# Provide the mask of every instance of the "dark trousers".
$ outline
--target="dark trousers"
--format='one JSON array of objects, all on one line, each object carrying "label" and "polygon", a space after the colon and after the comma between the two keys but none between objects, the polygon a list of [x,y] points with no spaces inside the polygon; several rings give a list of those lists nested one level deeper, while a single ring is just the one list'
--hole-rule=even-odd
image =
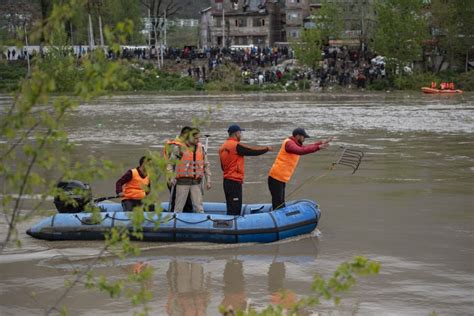
[{"label": "dark trousers", "polygon": [[223,184],[226,201],[227,211],[227,215],[240,215],[242,206],[242,183],[232,180],[228,179],[224,179]]},{"label": "dark trousers", "polygon": [[[170,185],[169,184],[167,185],[171,195],[169,203],[170,203],[168,211],[170,212],[174,212],[174,209],[176,197],[176,189]],[[187,198],[186,203],[183,210],[184,213],[191,213],[193,212],[193,208],[190,193]]]},{"label": "dark trousers", "polygon": [[272,198],[272,207],[274,211],[275,209],[285,207],[285,191],[286,183],[280,181],[273,178],[269,176],[268,179],[268,185]]},{"label": "dark trousers", "polygon": [[[131,212],[136,206],[140,206],[143,204],[141,200],[127,199],[125,199],[121,202],[124,213],[125,212]],[[149,205],[148,211],[153,212],[154,212],[155,208],[155,206],[153,205]]]}]

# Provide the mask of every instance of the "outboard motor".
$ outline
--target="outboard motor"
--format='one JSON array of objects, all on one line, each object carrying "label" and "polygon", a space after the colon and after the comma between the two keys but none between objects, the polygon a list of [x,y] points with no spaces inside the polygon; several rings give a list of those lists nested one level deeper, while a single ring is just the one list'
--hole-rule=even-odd
[{"label": "outboard motor", "polygon": [[91,202],[92,198],[92,191],[90,185],[77,180],[71,180],[69,181],[62,181],[57,184],[57,189],[61,192],[56,195],[54,199],[54,203],[59,213],[77,213],[82,212],[87,204]]}]

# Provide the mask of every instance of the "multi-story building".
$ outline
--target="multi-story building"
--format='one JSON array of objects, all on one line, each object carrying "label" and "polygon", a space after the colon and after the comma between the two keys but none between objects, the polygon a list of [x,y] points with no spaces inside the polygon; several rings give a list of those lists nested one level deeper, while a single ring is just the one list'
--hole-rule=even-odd
[{"label": "multi-story building", "polygon": [[363,49],[372,44],[375,33],[376,23],[376,11],[375,4],[376,0],[326,0],[330,3],[334,4],[341,9],[344,26],[344,30],[339,39],[332,40],[331,43],[335,45],[341,45],[359,47]]},{"label": "multi-story building", "polygon": [[285,0],[285,29],[286,39],[289,41],[294,41],[299,39],[301,31],[304,26],[304,22],[307,17],[311,14],[310,0]]},{"label": "multi-story building", "polygon": [[203,47],[220,46],[244,45],[271,46],[276,42],[281,40],[282,29],[281,28],[281,17],[279,0],[246,0],[234,1],[212,0],[212,4],[210,8],[201,11],[201,43]]},{"label": "multi-story building", "polygon": [[[316,27],[317,23],[314,19],[316,11],[322,8],[325,2],[321,0],[212,0],[212,6],[205,10],[201,11],[201,44],[206,47],[215,46],[248,45],[271,46],[276,42],[297,41],[300,37],[302,28]],[[340,37],[331,41],[332,45],[344,45],[364,48],[371,44],[374,35],[376,19],[375,0],[327,0],[327,2],[332,3],[341,9],[342,17],[344,24],[344,30]]]}]

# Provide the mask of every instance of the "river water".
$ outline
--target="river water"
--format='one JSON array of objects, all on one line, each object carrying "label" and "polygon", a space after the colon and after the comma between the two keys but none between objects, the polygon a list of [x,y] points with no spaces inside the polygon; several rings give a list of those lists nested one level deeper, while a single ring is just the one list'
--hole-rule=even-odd
[{"label": "river water", "polygon": [[[202,127],[203,133],[210,134],[209,147],[214,186],[205,196],[206,201],[224,201],[217,150],[226,137],[227,125],[238,122],[245,130],[242,141],[250,144],[273,145],[275,151],[262,156],[246,158],[245,203],[270,202],[266,176],[282,140],[297,126],[304,127],[314,140],[336,135],[339,139],[327,150],[303,157],[293,178],[287,188],[288,193],[310,177],[323,174],[337,155],[340,144],[365,151],[365,157],[359,170],[353,176],[349,168],[341,166],[316,181],[310,181],[291,196],[316,200],[323,211],[318,233],[266,245],[219,245],[203,243],[180,243],[176,244],[138,243],[143,250],[140,258],[102,262],[95,271],[116,278],[123,277],[135,262],[144,261],[156,269],[150,285],[155,295],[151,306],[154,315],[217,315],[220,303],[242,308],[249,304],[259,308],[277,300],[275,293],[282,288],[292,291],[298,297],[310,294],[312,278],[316,273],[329,277],[338,264],[360,254],[379,261],[382,267],[379,275],[360,279],[354,290],[344,296],[339,307],[327,302],[308,310],[330,315],[427,315],[433,311],[441,315],[472,315],[474,308],[474,95],[448,96],[421,95],[417,93],[367,93],[311,94],[158,96],[154,95],[118,96],[102,99],[93,104],[82,105],[67,125],[71,140],[78,145],[77,160],[87,153],[99,159],[108,159],[121,166],[110,177],[92,184],[95,196],[113,195],[115,180],[127,169],[136,165],[138,158],[148,150],[160,150],[165,140],[173,137],[194,118],[204,118],[210,109],[210,124]],[[40,315],[64,290],[64,280],[77,268],[84,267],[101,246],[101,242],[51,242],[36,240],[23,233],[40,218],[36,218],[20,226],[21,249],[10,248],[0,256],[0,315]],[[78,285],[64,301],[70,315],[129,315],[134,310],[126,298],[112,299],[103,294]],[[0,105],[7,105],[10,99],[3,95]],[[6,229],[3,222],[0,233]]]}]

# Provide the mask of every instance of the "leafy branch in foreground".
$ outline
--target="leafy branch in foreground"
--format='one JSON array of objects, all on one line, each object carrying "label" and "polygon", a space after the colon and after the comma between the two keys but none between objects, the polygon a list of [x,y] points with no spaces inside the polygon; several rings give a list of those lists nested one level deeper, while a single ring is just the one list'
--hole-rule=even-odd
[{"label": "leafy branch in foreground", "polygon": [[301,315],[306,308],[320,304],[320,299],[333,300],[336,305],[340,303],[340,294],[347,292],[356,284],[356,276],[366,276],[380,273],[380,263],[373,261],[361,256],[357,256],[350,262],[342,263],[333,274],[332,277],[327,280],[318,275],[314,277],[312,288],[313,294],[309,296],[296,300],[294,294],[290,291],[283,291],[276,295],[276,304],[267,306],[265,309],[259,311],[252,307],[248,307],[246,311],[239,310],[235,311],[230,307],[220,306],[220,312],[222,315],[229,316],[233,315],[238,316],[269,316],[292,315]]}]

